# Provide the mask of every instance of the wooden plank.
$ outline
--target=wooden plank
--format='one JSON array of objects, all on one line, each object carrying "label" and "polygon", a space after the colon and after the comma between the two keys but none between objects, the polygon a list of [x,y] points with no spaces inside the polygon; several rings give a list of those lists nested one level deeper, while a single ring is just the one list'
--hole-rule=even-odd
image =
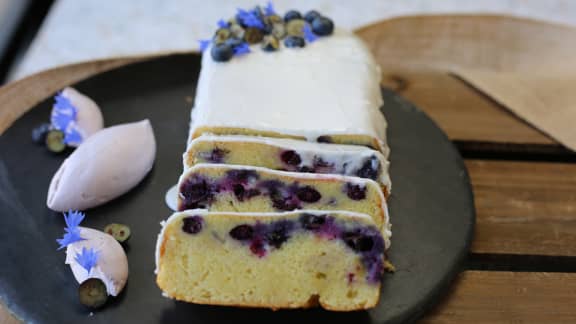
[{"label": "wooden plank", "polygon": [[576,164],[557,163],[466,160],[466,162],[474,189],[477,217],[476,233],[472,248],[474,253],[493,253],[561,256],[576,256]]},{"label": "wooden plank", "polygon": [[421,323],[576,323],[576,274],[572,273],[499,272],[466,271],[460,275],[447,297],[423,319]]},{"label": "wooden plank", "polygon": [[17,324],[21,322],[19,321],[13,317],[5,307],[5,306],[0,303],[0,324]]},{"label": "wooden plank", "polygon": [[565,26],[506,16],[482,15],[429,15],[402,17],[386,20],[357,30],[358,35],[366,41],[384,72],[384,83],[398,90],[407,98],[433,117],[452,139],[464,141],[479,141],[505,143],[547,144],[556,143],[548,137],[534,129],[464,83],[448,74],[464,69],[472,69],[494,72],[529,72],[538,73],[537,69],[562,71],[576,61],[573,54],[576,49],[576,44],[572,41],[576,35],[576,29]]},{"label": "wooden plank", "polygon": [[480,142],[527,144],[557,144],[554,140],[529,125],[512,114],[507,110],[467,85],[462,81],[446,72],[421,70],[415,71],[404,70],[386,69],[383,76],[383,85],[394,90],[423,110],[445,131],[452,140]]}]

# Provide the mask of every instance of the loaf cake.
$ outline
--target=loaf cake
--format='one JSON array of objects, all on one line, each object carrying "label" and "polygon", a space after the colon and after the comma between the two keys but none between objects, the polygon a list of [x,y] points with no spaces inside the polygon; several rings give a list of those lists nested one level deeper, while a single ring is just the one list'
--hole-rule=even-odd
[{"label": "loaf cake", "polygon": [[345,175],[371,179],[380,183],[383,188],[385,195],[389,194],[391,186],[388,171],[387,151],[383,154],[370,148],[360,146],[316,143],[298,140],[234,135],[223,136],[207,135],[202,135],[191,142],[184,156],[184,167],[188,168],[199,163],[213,163],[256,166],[285,171]]},{"label": "loaf cake", "polygon": [[184,170],[177,186],[178,211],[165,222],[157,242],[157,283],[166,296],[179,300],[201,304],[273,308],[299,308],[319,305],[328,310],[349,311],[374,307],[378,302],[385,261],[384,251],[390,246],[391,227],[388,216],[386,199],[390,192],[386,122],[381,112],[380,69],[362,41],[351,32],[334,27],[332,20],[313,10],[303,14],[293,10],[280,17],[269,3],[264,7],[238,11],[231,19],[218,21],[218,27],[212,39],[201,41],[202,64],[192,111],[186,151],[183,156]]},{"label": "loaf cake", "polygon": [[361,40],[348,31],[336,29],[332,35],[323,38],[300,49],[281,49],[273,53],[257,50],[226,63],[217,62],[209,55],[203,55],[201,69],[192,116],[190,140],[207,133],[222,135],[243,135],[290,138],[318,142],[362,145],[386,152],[385,132],[386,122],[379,109],[383,103],[379,85],[381,73],[372,56]]},{"label": "loaf cake", "polygon": [[324,308],[340,311],[372,308],[378,300],[383,272],[384,243],[377,227],[369,216],[360,213],[304,211],[273,213],[242,213],[208,212],[204,210],[189,210],[173,214],[165,223],[158,239],[156,255],[157,283],[167,296],[178,300],[202,304],[276,308],[296,308],[320,305]]}]

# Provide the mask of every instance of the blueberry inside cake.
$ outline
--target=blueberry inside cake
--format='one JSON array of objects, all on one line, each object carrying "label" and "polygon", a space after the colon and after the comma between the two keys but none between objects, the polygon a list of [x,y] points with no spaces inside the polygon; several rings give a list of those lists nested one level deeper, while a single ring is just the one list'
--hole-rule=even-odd
[{"label": "blueberry inside cake", "polygon": [[252,307],[289,308],[309,307],[319,305],[327,309],[340,310],[366,309],[374,306],[378,299],[383,272],[384,242],[379,230],[370,217],[361,213],[304,211],[273,213],[238,213],[210,212],[203,210],[187,210],[173,215],[167,220],[159,237],[157,251],[157,283],[168,296],[179,300],[202,304],[225,305],[239,305]]},{"label": "blueberry inside cake", "polygon": [[367,309],[377,305],[384,278],[385,252],[390,246],[391,229],[386,200],[391,192],[385,119],[381,112],[380,69],[364,43],[352,33],[336,27],[330,18],[314,10],[307,12],[291,11],[281,14],[270,4],[250,9],[240,9],[231,19],[221,19],[212,38],[201,41],[202,64],[193,107],[186,151],[183,156],[184,168],[178,184],[178,211],[165,221],[157,242],[157,283],[165,296],[190,303],[278,309],[320,306],[327,310],[348,311]]}]

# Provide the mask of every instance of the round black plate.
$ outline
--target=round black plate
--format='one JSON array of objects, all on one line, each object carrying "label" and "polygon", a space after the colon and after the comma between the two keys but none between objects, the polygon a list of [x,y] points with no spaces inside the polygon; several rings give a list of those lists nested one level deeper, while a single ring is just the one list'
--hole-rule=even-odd
[{"label": "round black plate", "polygon": [[396,273],[386,275],[379,305],[371,311],[340,313],[324,311],[320,309],[280,311],[192,305],[163,298],[155,283],[154,268],[155,243],[160,227],[159,222],[171,214],[164,202],[165,191],[178,180],[182,167],[181,156],[187,136],[190,109],[200,65],[199,57],[195,55],[173,56],[133,65],[99,75],[76,85],[78,89],[96,100],[103,109],[106,124],[110,125],[150,118],[155,132],[158,150],[154,169],[138,187],[115,201],[87,212],[86,226],[100,229],[110,222],[121,222],[131,225],[132,237],[126,246],[130,269],[130,277],[125,291],[109,305],[93,314],[78,303],[77,285],[68,266],[64,265],[65,252],[57,251],[55,239],[61,236],[63,229],[63,215],[48,210],[45,203],[47,189],[52,176],[66,156],[53,156],[42,147],[31,144],[30,131],[39,123],[49,121],[52,99],[47,99],[22,117],[0,137],[0,297],[20,319],[33,322],[76,323],[84,321],[95,323],[223,323],[298,323],[315,321],[319,323],[381,323],[404,322],[413,320],[438,301],[443,291],[457,273],[469,247],[474,225],[474,206],[466,170],[458,153],[442,131],[423,113],[390,91],[383,90],[386,104],[383,109],[389,122],[388,138],[391,148],[391,171],[393,186],[390,209],[393,226],[393,236],[390,257],[397,269]]}]

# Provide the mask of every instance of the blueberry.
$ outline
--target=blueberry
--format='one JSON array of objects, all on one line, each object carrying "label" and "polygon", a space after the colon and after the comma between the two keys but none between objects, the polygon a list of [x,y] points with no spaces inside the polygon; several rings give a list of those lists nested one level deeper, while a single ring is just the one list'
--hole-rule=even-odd
[{"label": "blueberry", "polygon": [[362,166],[356,173],[357,176],[362,178],[366,178],[376,180],[380,171],[380,165],[376,156],[372,156],[372,157],[364,162]]},{"label": "blueberry", "polygon": [[265,36],[261,45],[262,49],[265,51],[270,52],[278,50],[280,46],[280,42],[279,41],[276,37],[271,35],[266,35],[268,36]]},{"label": "blueberry", "polygon": [[320,200],[321,199],[321,195],[317,190],[310,186],[306,186],[304,187],[298,188],[296,192],[297,197],[302,201],[310,203],[314,203]]},{"label": "blueberry", "polygon": [[259,176],[255,170],[250,170],[240,169],[238,170],[229,170],[226,174],[228,179],[236,183],[246,183],[253,179],[258,179]]},{"label": "blueberry", "polygon": [[329,136],[328,136],[322,135],[324,136],[320,136],[317,138],[317,142],[320,143],[331,143],[333,142],[331,137]]},{"label": "blueberry", "polygon": [[353,200],[361,200],[366,198],[366,187],[364,186],[347,183],[345,188],[345,192],[346,192],[348,197]]},{"label": "blueberry", "polygon": [[271,32],[272,36],[273,36],[279,40],[284,38],[286,35],[286,28],[284,24],[282,23],[276,23],[272,25],[272,28]]},{"label": "blueberry", "polygon": [[304,28],[307,24],[307,22],[301,19],[294,19],[286,23],[285,27],[287,35],[292,36],[304,37]]},{"label": "blueberry", "polygon": [[234,184],[232,187],[234,195],[239,201],[243,201],[244,199],[245,190],[243,185],[239,184]]},{"label": "blueberry", "polygon": [[63,152],[66,148],[66,144],[64,141],[65,135],[62,131],[53,129],[49,131],[46,135],[45,139],[45,143],[49,151],[53,152],[54,153],[59,153]]},{"label": "blueberry", "polygon": [[104,229],[104,232],[114,237],[117,241],[121,243],[129,239],[131,234],[131,230],[130,229],[127,225],[115,223],[110,223],[112,224],[108,224]]},{"label": "blueberry", "polygon": [[218,148],[216,148],[212,150],[210,160],[215,163],[221,163],[224,161],[224,157],[230,152],[227,150],[222,149]]},{"label": "blueberry", "polygon": [[249,198],[248,199],[261,194],[260,190],[251,188],[245,191],[245,198]]},{"label": "blueberry", "polygon": [[220,44],[226,42],[232,35],[231,30],[228,28],[219,28],[215,33],[213,39],[213,40],[215,44]]},{"label": "blueberry", "polygon": [[301,48],[305,46],[305,42],[304,38],[296,36],[287,36],[284,40],[284,45],[288,48]]},{"label": "blueberry", "polygon": [[183,197],[183,201],[182,205],[179,209],[181,210],[199,208],[204,208],[211,203],[214,197],[214,194],[210,186],[206,180],[200,178],[195,176],[186,180],[180,187],[180,193]]},{"label": "blueberry", "polygon": [[302,19],[302,17],[301,13],[295,10],[289,10],[284,16],[284,21],[287,22],[288,22],[294,19]]},{"label": "blueberry", "polygon": [[252,226],[245,224],[241,225],[239,225],[230,230],[229,235],[234,239],[242,241],[248,240],[252,239],[252,238],[254,234],[254,230]]},{"label": "blueberry", "polygon": [[370,236],[363,235],[357,232],[345,232],[342,236],[342,240],[351,248],[355,251],[360,252],[366,252],[371,251],[374,245],[374,239]]},{"label": "blueberry", "polygon": [[253,27],[249,27],[245,29],[245,32],[244,39],[247,43],[252,44],[260,43],[262,41],[264,34],[260,29]]},{"label": "blueberry", "polygon": [[201,216],[191,216],[183,218],[182,232],[183,231],[190,234],[195,234],[199,233],[202,229],[203,225],[203,220]]},{"label": "blueberry", "polygon": [[285,232],[281,231],[273,231],[273,232],[266,234],[266,239],[268,243],[276,248],[280,248],[283,243],[287,241],[288,237]]},{"label": "blueberry", "polygon": [[321,36],[325,36],[329,35],[333,33],[334,26],[333,22],[329,18],[323,17],[318,17],[313,20],[311,24],[312,26],[312,31],[317,35]]},{"label": "blueberry", "polygon": [[232,190],[235,196],[239,201],[243,201],[246,199],[248,199],[261,194],[260,190],[256,189],[245,189],[243,185],[241,184],[235,184],[232,186]]},{"label": "blueberry", "polygon": [[266,242],[270,245],[276,248],[280,248],[282,244],[286,242],[289,238],[288,232],[293,228],[292,223],[287,221],[280,221],[272,224],[272,229],[267,233],[265,235]]},{"label": "blueberry", "polygon": [[301,225],[304,229],[311,230],[316,231],[314,230],[319,230],[326,222],[326,217],[325,215],[303,214],[300,217],[300,221]]},{"label": "blueberry", "polygon": [[310,10],[312,11],[309,11],[305,14],[304,19],[305,20],[309,23],[312,23],[315,18],[321,17],[320,13],[314,10]]},{"label": "blueberry", "polygon": [[32,139],[35,144],[44,144],[47,135],[50,130],[50,126],[52,126],[48,123],[43,123],[38,126],[32,130]]},{"label": "blueberry", "polygon": [[228,61],[232,58],[233,54],[233,48],[227,43],[221,43],[219,44],[213,44],[212,47],[211,51],[211,55],[214,61],[219,62],[224,62]]},{"label": "blueberry", "polygon": [[209,162],[214,163],[223,163],[225,157],[229,152],[230,151],[218,148],[214,148],[209,152],[202,152],[199,154],[201,158]]},{"label": "blueberry", "polygon": [[273,207],[279,210],[287,211],[291,211],[299,208],[299,206],[296,202],[290,201],[292,200],[282,198],[276,199],[277,198],[272,198]]},{"label": "blueberry", "polygon": [[259,257],[262,257],[266,254],[266,250],[265,245],[262,239],[258,238],[256,238],[251,242],[250,247],[251,252],[255,254]]},{"label": "blueberry", "polygon": [[103,281],[97,278],[89,278],[82,282],[78,288],[78,292],[80,303],[87,307],[95,309],[101,307],[107,302],[108,296],[106,286]]},{"label": "blueberry", "polygon": [[301,159],[300,155],[293,150],[289,150],[281,153],[281,159],[284,163],[289,165],[296,166],[300,164],[301,163]]},{"label": "blueberry", "polygon": [[325,161],[320,157],[315,156],[314,159],[314,168],[316,173],[334,173],[334,165]]}]

